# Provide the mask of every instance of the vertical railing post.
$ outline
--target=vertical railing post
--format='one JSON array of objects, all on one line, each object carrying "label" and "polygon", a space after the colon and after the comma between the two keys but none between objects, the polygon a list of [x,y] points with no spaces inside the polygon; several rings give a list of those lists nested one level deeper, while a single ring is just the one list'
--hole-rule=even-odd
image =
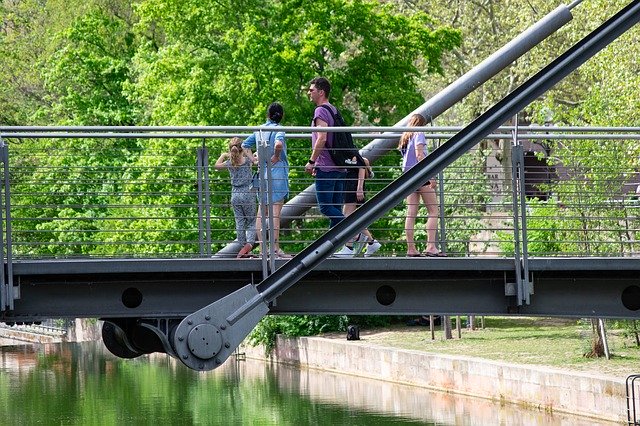
[{"label": "vertical railing post", "polygon": [[199,244],[199,251],[201,256],[211,256],[211,216],[210,193],[209,159],[208,154],[208,150],[205,144],[206,139],[203,139],[202,147],[198,148],[196,165],[197,173],[198,218]]},{"label": "vertical railing post", "polygon": [[[204,207],[203,184],[203,161],[202,154],[203,148],[198,148],[196,162],[197,184],[197,196],[198,218],[199,252],[200,256],[204,256],[205,252],[204,233]],[[203,147],[204,145],[204,139],[203,141]]]},{"label": "vertical railing post", "polygon": [[[439,250],[446,254],[447,248],[446,227],[444,217],[444,208],[445,204],[444,197],[444,172],[440,172],[437,179],[438,185],[438,205],[439,213],[438,222],[439,226],[437,239]],[[431,139],[432,143],[431,142],[432,151],[436,149],[440,146],[440,139]],[[428,117],[426,118],[433,128],[435,124],[433,117]]]},{"label": "vertical railing post", "polygon": [[514,116],[515,126],[512,132],[512,147],[511,154],[512,176],[512,212],[514,239],[514,263],[516,282],[516,298],[518,307],[522,305],[524,291],[522,279],[522,262],[520,232],[520,216],[519,212],[520,206],[519,199],[521,195],[519,181],[523,175],[519,172],[522,166],[521,158],[523,158],[522,151],[522,147],[518,140],[517,115]]},{"label": "vertical railing post", "polygon": [[[528,246],[527,223],[526,189],[525,182],[524,155],[522,143],[518,140],[519,149],[518,150],[518,160],[519,164],[518,173],[519,177],[520,211],[520,225],[522,240],[522,260],[521,267],[522,274],[523,298],[521,300],[526,304],[530,304],[530,296],[532,293],[532,283],[529,276],[528,259],[529,259]],[[516,122],[515,130],[516,140],[518,137],[518,126]]]},{"label": "vertical railing post", "polygon": [[[3,165],[3,190],[4,200],[0,199],[0,204],[4,204],[5,213],[3,222],[1,208],[0,211],[0,256],[3,262],[6,254],[6,270],[4,267],[0,276],[0,312],[14,309],[13,277],[12,268],[12,245],[10,191],[8,146],[1,137],[0,140],[0,160]],[[3,238],[3,233],[7,237]]]},{"label": "vertical railing post", "polygon": [[515,123],[512,132],[513,143],[512,156],[512,184],[513,206],[514,234],[514,255],[517,290],[517,300],[518,306],[530,303],[530,296],[532,292],[531,282],[529,278],[528,257],[527,225],[526,206],[526,194],[523,146],[518,136],[519,129],[517,114],[514,118]]},{"label": "vertical railing post", "polygon": [[[2,270],[0,274],[0,312],[2,312],[9,308],[9,294],[7,284],[5,262],[4,232],[4,223],[2,211],[4,204],[0,197],[0,258],[2,262]],[[4,159],[4,154],[5,146],[4,142],[0,137],[0,150],[2,150],[1,158]],[[3,171],[6,165],[3,160]],[[4,193],[4,189],[0,192]]]},{"label": "vertical railing post", "polygon": [[274,230],[273,229],[273,207],[271,201],[272,185],[269,149],[268,145],[271,137],[271,132],[267,133],[266,138],[261,129],[256,136],[258,136],[257,145],[258,158],[259,188],[258,196],[260,208],[261,234],[261,255],[263,272],[263,276],[266,277],[275,270]]},{"label": "vertical railing post", "polygon": [[196,155],[196,180],[198,187],[197,191],[198,199],[198,243],[200,254],[200,256],[204,256],[204,202],[202,194],[202,148],[198,148]]},{"label": "vertical railing post", "polygon": [[202,150],[202,158],[203,180],[204,185],[203,190],[204,194],[205,230],[205,243],[206,247],[205,252],[206,256],[210,257],[212,253],[211,248],[212,239],[211,238],[211,211],[210,188],[209,161],[208,149],[204,144],[201,150]]}]

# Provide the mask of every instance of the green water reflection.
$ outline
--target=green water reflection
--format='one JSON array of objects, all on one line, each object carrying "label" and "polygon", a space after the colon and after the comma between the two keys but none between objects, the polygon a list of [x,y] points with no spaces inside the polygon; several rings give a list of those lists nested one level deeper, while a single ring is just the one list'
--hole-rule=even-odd
[{"label": "green water reflection", "polygon": [[[194,372],[164,356],[132,360],[120,360],[105,353],[100,346],[92,344],[58,344],[57,345],[6,347],[0,348],[0,417],[2,424],[111,425],[130,424],[141,425],[188,424],[241,424],[264,425],[335,424],[370,425],[395,424],[435,424],[426,422],[368,412],[329,402],[315,401],[293,389],[280,386],[276,369],[255,361],[229,362],[222,369],[206,373]],[[254,364],[265,373],[257,375],[247,370],[248,364]]]},{"label": "green water reflection", "polygon": [[159,425],[389,425],[567,425],[601,424],[589,420],[519,408],[512,405],[430,391],[426,389],[337,374],[267,364],[252,360],[241,361],[229,360],[220,369],[201,374],[162,354],[130,360],[115,358],[98,343],[10,346],[0,347],[0,425]]}]

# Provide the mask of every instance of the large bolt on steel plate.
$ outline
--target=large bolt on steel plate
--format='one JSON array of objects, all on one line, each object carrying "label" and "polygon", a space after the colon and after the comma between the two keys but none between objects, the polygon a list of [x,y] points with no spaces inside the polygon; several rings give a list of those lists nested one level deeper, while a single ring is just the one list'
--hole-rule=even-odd
[{"label": "large bolt on steel plate", "polygon": [[201,359],[209,359],[215,356],[220,350],[222,346],[222,337],[219,329],[213,325],[207,324],[199,324],[190,331],[188,335],[187,342],[189,349],[193,355]]}]

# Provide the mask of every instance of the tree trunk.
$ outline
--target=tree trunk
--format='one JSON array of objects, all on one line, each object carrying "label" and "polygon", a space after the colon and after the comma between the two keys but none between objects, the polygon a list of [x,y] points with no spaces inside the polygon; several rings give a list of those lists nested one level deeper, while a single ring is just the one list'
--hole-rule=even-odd
[{"label": "tree trunk", "polygon": [[435,317],[432,313],[430,316],[429,314],[429,323],[431,336],[431,340],[435,340],[435,324],[434,326]]},{"label": "tree trunk", "polygon": [[632,331],[634,335],[637,348],[638,347],[640,347],[640,334],[638,333],[637,322],[636,320],[632,320]]},{"label": "tree trunk", "polygon": [[597,358],[601,357],[605,355],[604,342],[603,337],[600,330],[599,323],[597,318],[591,318],[592,334],[592,340],[591,349],[583,356],[590,358]]}]

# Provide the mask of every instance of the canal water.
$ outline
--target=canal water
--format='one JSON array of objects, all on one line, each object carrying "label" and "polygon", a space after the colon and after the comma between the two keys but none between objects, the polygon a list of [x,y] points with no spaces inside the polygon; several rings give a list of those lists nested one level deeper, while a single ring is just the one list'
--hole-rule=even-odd
[{"label": "canal water", "polygon": [[477,399],[431,391],[421,388],[311,370],[304,370],[252,360],[230,359],[219,369],[203,373],[193,371],[164,355],[145,356],[132,360],[118,359],[107,352],[100,343],[0,346],[0,424],[7,425],[316,425],[546,425],[589,425],[610,424],[572,416],[555,414]]}]

